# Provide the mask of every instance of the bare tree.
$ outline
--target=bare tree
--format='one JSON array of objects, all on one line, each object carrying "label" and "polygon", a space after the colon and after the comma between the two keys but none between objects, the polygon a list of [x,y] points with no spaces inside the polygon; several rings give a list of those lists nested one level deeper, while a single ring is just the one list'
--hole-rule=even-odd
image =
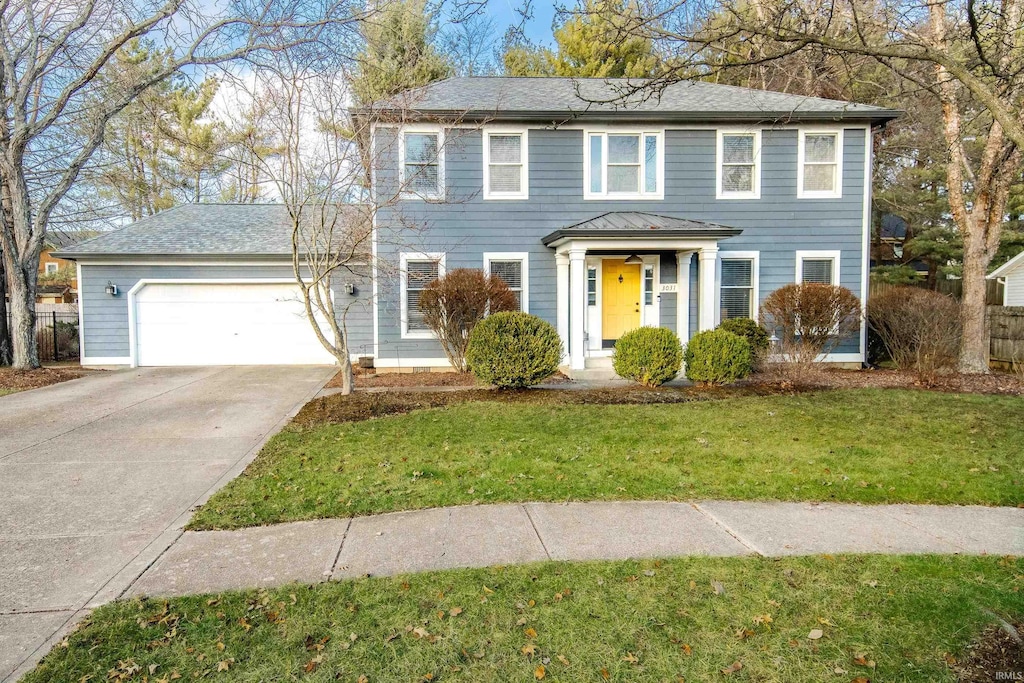
[{"label": "bare tree", "polygon": [[[870,58],[929,91],[941,101],[950,210],[964,242],[962,328],[959,370],[977,374],[989,371],[985,315],[985,274],[999,244],[1011,182],[1020,177],[1024,139],[1024,0],[977,1],[805,0],[782,2],[775,0],[678,0],[668,3],[647,2],[644,19],[625,30],[651,37],[670,53],[668,74],[654,82],[634,86],[653,92],[673,80],[712,77],[723,69],[772,63],[811,49],[830,56]],[[983,152],[974,158],[968,153],[974,142],[964,129],[968,119],[983,137]]]},{"label": "bare tree", "polygon": [[[4,109],[0,124],[0,245],[9,282],[12,317],[13,366],[24,369],[38,367],[34,309],[38,263],[50,221],[104,139],[108,123],[143,92],[175,74],[238,60],[257,63],[267,55],[292,50],[335,52],[344,46],[367,12],[366,5],[348,0],[241,0],[221,6],[194,0],[22,0],[0,5],[0,100]],[[169,54],[167,61],[130,79],[105,78],[120,50],[141,37],[158,41]]]},{"label": "bare tree", "polygon": [[[372,108],[350,109],[349,74],[343,65],[324,71],[301,55],[280,53],[274,66],[261,69],[249,98],[262,102],[258,126],[260,145],[246,152],[256,167],[249,173],[271,188],[286,208],[292,239],[292,264],[307,316],[320,343],[334,357],[341,369],[343,395],[352,392],[352,372],[348,322],[352,312],[371,303],[372,292],[359,290],[370,285],[372,277],[387,279],[400,276],[399,264],[379,249],[425,251],[417,239],[425,224],[404,217],[401,204],[423,178],[396,175],[398,136],[373,135],[377,127],[396,129],[413,114],[415,100],[401,97],[378,113]],[[457,147],[462,130],[455,130],[452,120],[452,133],[444,137],[443,145],[422,161],[436,163],[445,150]],[[370,182],[380,168],[394,174],[389,181],[371,189]],[[387,230],[377,230],[378,219],[387,221]],[[432,198],[426,201],[447,202],[448,197]]]}]

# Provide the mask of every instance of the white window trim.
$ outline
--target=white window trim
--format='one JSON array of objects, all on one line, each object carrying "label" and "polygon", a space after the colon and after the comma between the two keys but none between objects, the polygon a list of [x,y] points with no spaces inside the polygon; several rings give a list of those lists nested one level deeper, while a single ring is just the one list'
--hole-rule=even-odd
[{"label": "white window trim", "polygon": [[[761,193],[761,130],[745,128],[722,128],[717,130],[716,172],[716,199],[760,199]],[[753,150],[753,191],[723,191],[724,137],[727,135],[752,135],[754,139]]]},{"label": "white window trim", "polygon": [[[399,157],[398,182],[401,190],[399,195],[401,199],[435,200],[442,200],[445,196],[445,136],[443,128],[437,125],[407,125],[399,128]],[[436,134],[438,138],[438,152],[437,156],[438,176],[438,187],[435,193],[423,193],[407,190],[405,186],[405,157],[406,153],[405,136],[410,133],[423,133]]]},{"label": "white window trim", "polygon": [[[798,128],[797,186],[797,197],[801,199],[833,199],[842,197],[843,175],[843,128]],[[836,135],[836,185],[833,191],[804,191],[805,157],[805,142],[807,135],[825,134]]]},{"label": "white window trim", "polygon": [[521,261],[522,265],[522,286],[520,299],[522,312],[529,313],[529,256],[528,252],[486,252],[483,254],[484,270],[486,274],[490,275],[490,265],[491,261]]},{"label": "white window trim", "polygon": [[722,260],[752,260],[752,318],[755,322],[759,322],[760,304],[760,251],[720,251],[718,255],[716,292],[716,326],[721,323],[721,288]]},{"label": "white window trim", "polygon": [[840,286],[840,261],[841,251],[837,250],[798,250],[796,256],[795,283],[802,284],[802,267],[804,259],[832,259],[833,266],[832,273],[832,286]]},{"label": "white window trim", "polygon": [[408,271],[407,266],[410,261],[436,261],[438,265],[438,278],[443,277],[445,273],[445,264],[446,254],[439,252],[432,253],[404,252],[400,254],[400,306],[401,328],[401,339],[432,339],[437,337],[432,331],[425,330],[421,331],[412,331],[408,330],[407,298]]},{"label": "white window trim", "polygon": [[[483,200],[507,200],[511,199],[520,200],[529,198],[529,159],[528,128],[513,128],[485,127],[483,134]],[[521,176],[519,192],[497,192],[490,190],[489,180],[490,152],[490,139],[491,135],[519,135],[521,140]]]},{"label": "white window trim", "polygon": [[[44,273],[48,275],[55,274],[59,271],[59,265],[55,262],[47,262],[44,266]],[[50,269],[52,265],[52,270]]]},{"label": "white window trim", "polygon": [[[608,128],[583,128],[584,174],[583,191],[585,200],[664,200],[665,184],[664,180],[665,154],[665,129],[627,128],[608,127]],[[639,158],[640,162],[639,193],[609,193],[607,181],[608,134],[615,135],[640,135]],[[656,174],[657,192],[647,193],[642,190],[645,178],[646,161],[643,135],[656,135],[657,162]],[[602,135],[602,193],[591,192],[590,135]]]}]

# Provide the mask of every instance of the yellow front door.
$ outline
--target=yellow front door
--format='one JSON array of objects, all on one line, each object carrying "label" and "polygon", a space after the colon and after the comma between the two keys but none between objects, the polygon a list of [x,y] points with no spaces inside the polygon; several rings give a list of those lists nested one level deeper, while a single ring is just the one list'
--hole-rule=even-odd
[{"label": "yellow front door", "polygon": [[617,340],[626,333],[640,326],[640,281],[641,273],[640,264],[625,264],[623,260],[614,260],[604,259],[602,263],[602,340]]}]

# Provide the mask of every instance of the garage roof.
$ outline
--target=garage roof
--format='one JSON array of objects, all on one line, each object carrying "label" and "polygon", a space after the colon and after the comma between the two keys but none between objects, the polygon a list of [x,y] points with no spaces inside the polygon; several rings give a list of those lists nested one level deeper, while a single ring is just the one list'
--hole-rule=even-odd
[{"label": "garage roof", "polygon": [[[275,257],[290,256],[292,249],[291,223],[285,206],[280,204],[184,204],[142,219],[124,227],[71,246],[55,254],[61,258],[78,259],[102,256],[218,256]],[[352,206],[353,215],[358,214],[357,207]]]}]

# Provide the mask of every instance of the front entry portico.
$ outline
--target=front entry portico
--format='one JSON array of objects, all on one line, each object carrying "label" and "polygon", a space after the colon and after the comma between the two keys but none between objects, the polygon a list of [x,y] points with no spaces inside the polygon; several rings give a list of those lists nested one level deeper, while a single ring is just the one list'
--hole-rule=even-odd
[{"label": "front entry portico", "polygon": [[[691,292],[688,268],[695,252],[700,260],[697,298],[698,330],[712,329],[715,325],[718,240],[739,234],[740,230],[719,225],[636,212],[617,212],[603,215],[589,221],[554,232],[543,239],[544,244],[556,250],[557,324],[571,371],[585,369],[587,357],[609,356],[615,341],[627,332],[641,326],[661,325],[661,292],[674,291],[676,301],[675,330],[684,344],[689,338]],[[661,269],[666,253],[675,255],[676,282],[662,282]]]}]

